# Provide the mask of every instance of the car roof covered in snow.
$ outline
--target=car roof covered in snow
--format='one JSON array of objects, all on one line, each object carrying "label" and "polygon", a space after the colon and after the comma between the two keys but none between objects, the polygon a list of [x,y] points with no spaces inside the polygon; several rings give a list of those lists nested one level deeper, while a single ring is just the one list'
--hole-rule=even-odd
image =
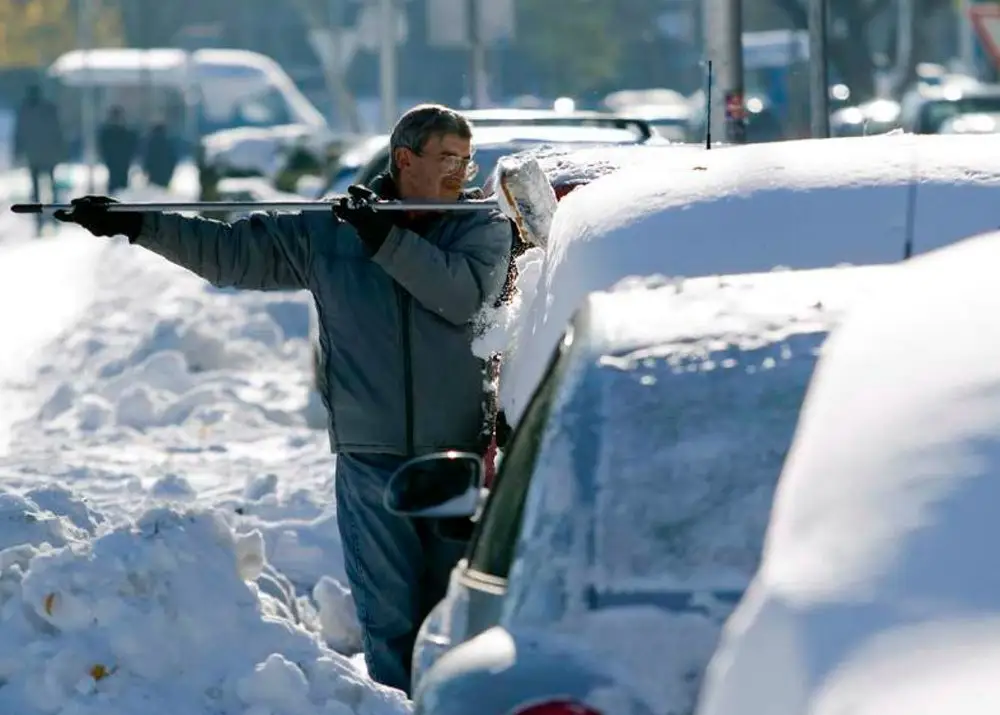
[{"label": "car roof covered in snow", "polygon": [[866,266],[805,270],[779,270],[766,273],[675,279],[663,277],[627,278],[606,291],[595,291],[587,297],[581,309],[586,315],[587,333],[584,341],[589,354],[595,357],[628,353],[650,347],[704,354],[712,352],[716,346],[748,346],[781,341],[785,336],[806,332],[828,331],[860,297],[878,289],[894,266]]},{"label": "car roof covered in snow", "polygon": [[[625,167],[573,191],[559,202],[537,288],[518,316],[517,358],[536,364],[535,377],[561,336],[564,325],[590,291],[604,289],[627,276],[658,274],[691,276],[768,271],[779,265],[797,269],[899,261],[910,233],[915,254],[1000,226],[1000,136],[892,136],[796,141],[730,147],[711,151],[680,147],[665,150],[660,161]],[[510,398],[523,406],[527,395],[520,393]]]},{"label": "car roof covered in snow", "polygon": [[1000,579],[995,565],[1000,529],[996,506],[1000,503],[1000,305],[995,268],[1000,261],[1000,232],[958,244],[905,264],[886,281],[885,290],[859,304],[828,343],[777,492],[762,568],[737,618],[741,624],[722,646],[706,687],[701,715],[767,711],[773,715],[844,711],[904,715],[956,712],[983,715],[1000,710],[1000,691],[993,685],[1000,670]]}]

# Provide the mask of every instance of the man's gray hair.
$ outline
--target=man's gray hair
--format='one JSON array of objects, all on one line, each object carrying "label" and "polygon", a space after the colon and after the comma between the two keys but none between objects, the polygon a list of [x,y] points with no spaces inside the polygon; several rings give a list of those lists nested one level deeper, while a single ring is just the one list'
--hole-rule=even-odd
[{"label": "man's gray hair", "polygon": [[394,179],[398,179],[399,171],[395,157],[396,149],[406,148],[418,154],[424,149],[428,140],[435,136],[455,135],[463,139],[471,139],[473,130],[470,121],[458,112],[443,105],[431,104],[423,104],[414,107],[403,114],[394,127],[390,137],[389,173]]}]

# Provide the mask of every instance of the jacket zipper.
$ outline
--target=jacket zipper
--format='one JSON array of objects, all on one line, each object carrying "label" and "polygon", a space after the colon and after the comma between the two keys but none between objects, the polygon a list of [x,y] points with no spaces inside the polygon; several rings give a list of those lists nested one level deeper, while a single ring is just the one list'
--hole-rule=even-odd
[{"label": "jacket zipper", "polygon": [[403,356],[405,419],[406,456],[410,457],[414,455],[414,421],[411,342],[411,329],[410,322],[412,303],[412,299],[409,293],[397,284],[396,288],[399,301],[401,320],[401,333]]}]

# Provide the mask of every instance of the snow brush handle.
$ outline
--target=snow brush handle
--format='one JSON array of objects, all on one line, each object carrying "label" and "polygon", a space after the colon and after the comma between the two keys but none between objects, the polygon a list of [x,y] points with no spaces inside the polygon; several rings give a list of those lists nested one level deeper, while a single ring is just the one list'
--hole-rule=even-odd
[{"label": "snow brush handle", "polygon": [[[265,201],[225,202],[182,202],[112,203],[103,208],[110,212],[155,212],[246,211],[282,211],[286,212],[309,211],[330,211],[335,200],[340,197],[332,197],[332,200],[312,201],[269,202]],[[391,211],[482,211],[499,210],[499,202],[476,200],[457,202],[390,201],[377,201],[370,204],[373,209]],[[62,210],[72,212],[75,207],[71,204],[56,204],[25,203],[11,205],[10,210],[16,214],[34,214],[51,213]]]}]

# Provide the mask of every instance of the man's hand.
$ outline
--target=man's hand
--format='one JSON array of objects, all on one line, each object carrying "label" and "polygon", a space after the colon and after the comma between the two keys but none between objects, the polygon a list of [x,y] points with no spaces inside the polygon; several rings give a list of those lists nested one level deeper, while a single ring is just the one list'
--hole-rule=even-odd
[{"label": "man's hand", "polygon": [[337,218],[353,226],[371,256],[377,253],[395,224],[389,212],[378,212],[371,204],[379,200],[379,196],[368,187],[352,184],[348,189],[349,198],[343,198],[333,206],[332,211]]},{"label": "man's hand", "polygon": [[87,196],[72,200],[73,209],[56,211],[54,217],[61,222],[77,224],[96,236],[107,236],[124,235],[133,240],[138,237],[142,227],[143,214],[139,212],[111,212],[106,209],[111,204],[118,202],[114,199],[103,196]]}]

